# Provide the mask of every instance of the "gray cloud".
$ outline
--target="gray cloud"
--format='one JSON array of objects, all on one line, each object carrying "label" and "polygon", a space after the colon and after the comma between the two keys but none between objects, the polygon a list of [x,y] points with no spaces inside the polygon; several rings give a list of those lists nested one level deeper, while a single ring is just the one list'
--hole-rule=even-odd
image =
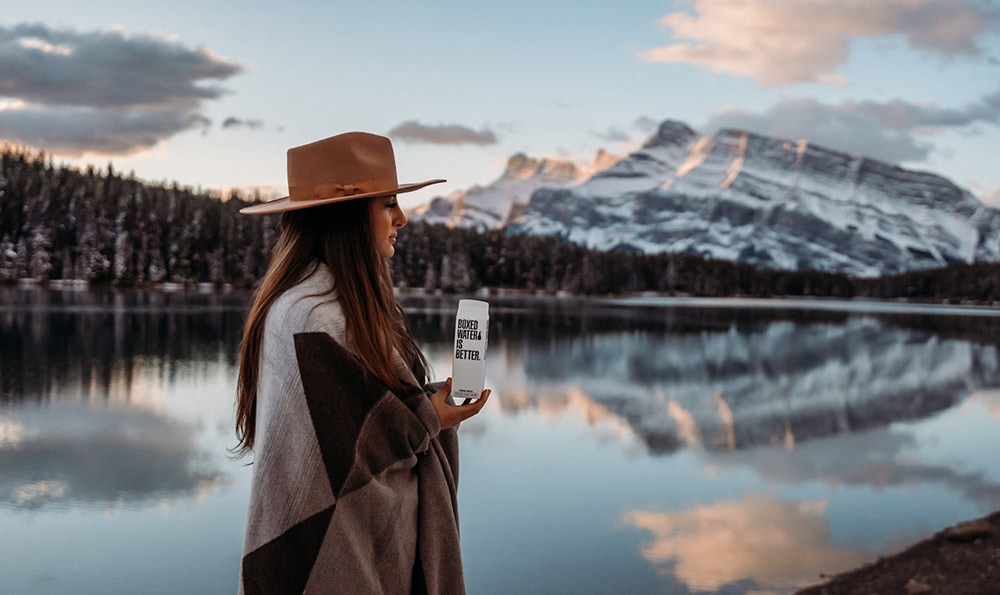
[{"label": "gray cloud", "polygon": [[468,144],[489,145],[496,144],[498,140],[494,132],[487,129],[476,131],[466,126],[456,124],[426,125],[414,120],[410,120],[402,123],[391,129],[386,135],[407,142],[425,142],[435,144]]},{"label": "gray cloud", "polygon": [[198,449],[195,427],[154,412],[135,408],[99,407],[57,401],[47,406],[7,409],[0,434],[0,507],[28,509],[46,506],[104,506],[114,503],[140,504],[165,498],[187,497],[229,481],[219,468],[205,462],[206,454]]},{"label": "gray cloud", "polygon": [[0,102],[0,136],[10,141],[33,145],[71,155],[85,152],[128,153],[147,148],[177,132],[206,125],[206,118],[198,113],[203,102],[221,97],[226,91],[214,84],[242,71],[244,67],[219,56],[207,48],[191,48],[178,43],[150,36],[126,36],[117,31],[83,32],[53,29],[43,24],[19,24],[0,28],[0,95],[6,102]]},{"label": "gray cloud", "polygon": [[243,67],[227,61],[206,49],[195,49],[147,36],[126,37],[119,32],[105,31],[82,33],[69,30],[53,30],[41,24],[22,24],[0,29],[0,85],[5,96],[16,97],[32,103],[89,107],[192,106],[204,99],[218,98],[223,92],[219,87],[198,85],[204,80],[222,80],[240,72]]},{"label": "gray cloud", "polygon": [[960,128],[980,123],[995,124],[1000,123],[1000,90],[960,108],[947,108],[898,100],[886,102],[864,101],[849,101],[836,104],[823,103],[811,98],[788,99],[779,102],[763,112],[729,111],[714,115],[705,126],[706,131],[712,132],[721,128],[738,128],[782,138],[797,139],[803,138],[821,145],[849,152],[867,155],[892,162],[907,161],[923,161],[934,149],[934,145],[927,140],[928,134],[942,128]]},{"label": "gray cloud", "polygon": [[647,133],[654,131],[658,128],[660,122],[648,116],[641,116],[633,122],[633,127],[642,132]]},{"label": "gray cloud", "polygon": [[630,138],[628,134],[620,129],[613,127],[609,127],[606,131],[602,132],[596,131],[591,131],[591,134],[607,142],[626,142],[630,140]]},{"label": "gray cloud", "polygon": [[853,38],[900,36],[914,49],[944,56],[980,56],[983,52],[976,42],[981,35],[1000,30],[1000,11],[969,0],[917,0],[872,2],[868,0],[840,0],[836,3],[807,0],[748,0],[738,3],[727,0],[696,0],[693,14],[686,10],[669,13],[660,20],[660,25],[671,30],[674,43],[640,52],[639,58],[650,62],[689,63],[718,72],[755,78],[768,87],[804,82],[846,84],[846,79],[834,70],[849,59]]},{"label": "gray cloud", "polygon": [[125,113],[118,110],[108,110],[81,108],[46,107],[12,111],[0,111],[0,136],[57,153],[68,155],[78,155],[88,151],[115,154],[126,154],[153,146],[162,140],[183,131],[196,128],[206,128],[211,121],[192,110],[130,110]]},{"label": "gray cloud", "polygon": [[659,122],[647,116],[640,116],[633,121],[630,126],[624,128],[620,128],[616,126],[609,126],[605,131],[595,130],[588,131],[591,135],[608,143],[619,143],[627,147],[629,152],[635,149],[629,145],[634,145],[642,141],[641,137],[647,135],[658,128]]},{"label": "gray cloud", "polygon": [[257,129],[263,126],[263,124],[260,120],[252,119],[242,119],[231,116],[225,119],[221,125],[223,129],[242,127],[250,129]]}]

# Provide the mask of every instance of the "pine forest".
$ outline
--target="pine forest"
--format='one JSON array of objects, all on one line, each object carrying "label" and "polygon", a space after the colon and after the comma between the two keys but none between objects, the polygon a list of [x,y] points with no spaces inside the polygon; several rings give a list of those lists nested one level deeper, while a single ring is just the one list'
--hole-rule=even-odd
[{"label": "pine forest", "polygon": [[[113,170],[79,169],[54,164],[47,155],[9,147],[0,152],[0,283],[44,283],[59,279],[125,287],[204,283],[249,288],[262,276],[279,229],[278,215],[243,217],[237,211],[257,198],[234,193],[223,197],[180,186],[150,184]],[[859,279],[816,271],[774,271],[686,254],[650,254],[596,251],[548,237],[506,234],[503,230],[477,231],[411,222],[403,232],[391,262],[396,287],[462,293],[488,288],[591,295],[614,295],[641,292],[705,296],[825,296],[991,303],[1000,301],[1000,263],[976,263],[873,279]]]}]

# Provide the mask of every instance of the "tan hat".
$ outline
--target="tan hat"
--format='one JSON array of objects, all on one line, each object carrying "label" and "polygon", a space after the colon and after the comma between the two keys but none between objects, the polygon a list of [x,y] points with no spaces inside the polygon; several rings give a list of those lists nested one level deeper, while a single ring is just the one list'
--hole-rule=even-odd
[{"label": "tan hat", "polygon": [[287,170],[289,196],[240,209],[243,214],[262,214],[279,212],[368,197],[385,196],[414,191],[429,185],[447,181],[439,179],[413,184],[398,185],[393,149],[389,138],[364,132],[349,132],[301,146],[289,149],[287,153]]}]

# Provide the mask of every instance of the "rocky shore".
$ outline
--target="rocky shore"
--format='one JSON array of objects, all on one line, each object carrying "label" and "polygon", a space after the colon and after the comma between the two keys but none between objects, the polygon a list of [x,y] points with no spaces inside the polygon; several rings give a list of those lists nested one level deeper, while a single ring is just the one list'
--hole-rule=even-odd
[{"label": "rocky shore", "polygon": [[822,584],[799,591],[796,595],[880,595],[887,594],[914,595],[1000,595],[1000,511],[985,517],[951,527],[897,554],[883,558],[855,570],[843,573]]}]

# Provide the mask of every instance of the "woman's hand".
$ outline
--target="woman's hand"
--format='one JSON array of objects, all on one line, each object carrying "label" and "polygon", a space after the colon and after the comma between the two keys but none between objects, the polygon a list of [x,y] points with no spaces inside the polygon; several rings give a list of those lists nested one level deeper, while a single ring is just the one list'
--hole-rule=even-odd
[{"label": "woman's hand", "polygon": [[449,376],[442,389],[432,395],[430,400],[437,413],[442,429],[453,427],[476,414],[481,410],[491,392],[489,389],[484,390],[477,401],[456,406],[450,405],[445,400],[451,393],[452,380]]}]

